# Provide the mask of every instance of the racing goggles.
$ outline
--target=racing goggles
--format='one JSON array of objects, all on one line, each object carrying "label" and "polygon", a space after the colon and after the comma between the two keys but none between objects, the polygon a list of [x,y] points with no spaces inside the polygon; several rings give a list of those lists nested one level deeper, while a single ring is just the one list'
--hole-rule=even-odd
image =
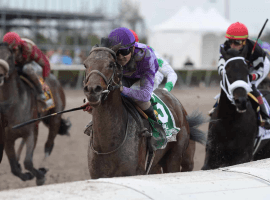
[{"label": "racing goggles", "polygon": [[235,40],[229,39],[228,42],[231,46],[233,44],[237,46],[241,45],[245,45],[245,40]]},{"label": "racing goggles", "polygon": [[116,55],[119,56],[120,53],[122,56],[126,56],[131,52],[131,48],[133,47],[131,47],[127,49],[121,49],[117,51]]}]

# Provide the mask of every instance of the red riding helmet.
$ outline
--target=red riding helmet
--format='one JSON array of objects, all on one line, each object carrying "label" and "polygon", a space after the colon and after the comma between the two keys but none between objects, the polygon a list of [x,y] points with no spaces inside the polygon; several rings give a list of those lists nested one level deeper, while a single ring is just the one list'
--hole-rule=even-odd
[{"label": "red riding helmet", "polygon": [[135,31],[134,31],[130,29],[129,30],[131,31],[135,38],[135,42],[139,42],[139,40],[138,36]]},{"label": "red riding helmet", "polygon": [[238,22],[231,24],[228,28],[226,32],[226,36],[225,37],[229,39],[238,40],[244,40],[248,38],[248,31],[247,27],[243,24],[239,22]]},{"label": "red riding helmet", "polygon": [[10,32],[6,33],[3,37],[3,42],[6,42],[13,48],[17,47],[19,44],[20,46],[21,40],[20,36],[17,33],[13,32]]}]

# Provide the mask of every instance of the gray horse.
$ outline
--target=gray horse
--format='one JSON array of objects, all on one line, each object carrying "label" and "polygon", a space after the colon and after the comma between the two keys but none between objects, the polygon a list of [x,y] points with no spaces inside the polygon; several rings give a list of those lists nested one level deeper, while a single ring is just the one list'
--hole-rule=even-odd
[{"label": "gray horse", "polygon": [[[37,170],[33,165],[33,155],[37,140],[38,134],[38,124],[39,122],[28,125],[18,129],[12,129],[13,126],[37,117],[39,116],[40,110],[35,97],[35,91],[24,81],[20,78],[16,68],[15,67],[15,62],[13,54],[6,43],[0,43],[0,114],[1,118],[0,123],[0,146],[1,156],[4,148],[10,163],[12,173],[24,181],[30,180],[36,177],[36,185],[44,185],[46,169],[42,168]],[[45,145],[45,157],[49,156],[52,151],[55,137],[58,133],[63,134],[68,131],[68,129],[71,125],[68,121],[57,115],[45,121],[43,121],[49,129],[49,133],[47,141]],[[43,112],[42,115],[46,115],[50,113],[58,112],[63,110],[65,106],[65,97],[64,92],[60,84],[54,76],[50,74],[50,75],[46,80],[47,85],[50,87],[54,98],[55,107],[47,112]],[[26,144],[26,156],[24,162],[24,168],[30,172],[23,173],[20,165],[18,161],[19,159],[21,150],[24,143]],[[15,142],[19,137],[23,139],[17,155],[14,148]]]},{"label": "gray horse", "polygon": [[[91,106],[94,107],[92,112],[93,120],[93,130],[88,149],[88,162],[89,170],[91,178],[95,178],[138,175],[146,174],[147,148],[147,139],[140,133],[140,128],[132,116],[128,112],[121,99],[120,90],[117,86],[121,82],[122,71],[121,67],[116,61],[116,53],[120,46],[118,45],[111,47],[102,44],[103,47],[97,47],[93,48],[84,64],[86,68],[86,77],[85,81],[84,92]],[[165,149],[156,151],[155,156],[150,173],[160,173],[162,170],[164,173],[175,172],[180,172],[181,166],[187,168],[182,171],[191,171],[193,168],[193,148],[195,149],[194,143],[189,143],[190,139],[204,143],[206,142],[205,135],[196,128],[202,123],[201,115],[188,116],[184,108],[177,98],[164,90],[158,89],[154,91],[169,108],[174,117],[177,127],[181,128],[177,135],[177,141],[168,143]],[[105,100],[104,95],[109,88],[117,88],[112,89]],[[189,155],[189,159],[184,157]],[[191,152],[186,153],[187,149]]]}]

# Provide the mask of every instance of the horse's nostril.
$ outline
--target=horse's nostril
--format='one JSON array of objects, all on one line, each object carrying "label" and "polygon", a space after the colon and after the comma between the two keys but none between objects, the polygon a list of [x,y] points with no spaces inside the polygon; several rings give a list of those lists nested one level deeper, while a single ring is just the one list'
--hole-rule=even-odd
[{"label": "horse's nostril", "polygon": [[101,86],[97,86],[94,88],[94,92],[97,93],[101,92],[102,91],[102,87]]},{"label": "horse's nostril", "polygon": [[86,92],[90,91],[88,90],[88,86],[85,86],[84,89],[85,93]]}]

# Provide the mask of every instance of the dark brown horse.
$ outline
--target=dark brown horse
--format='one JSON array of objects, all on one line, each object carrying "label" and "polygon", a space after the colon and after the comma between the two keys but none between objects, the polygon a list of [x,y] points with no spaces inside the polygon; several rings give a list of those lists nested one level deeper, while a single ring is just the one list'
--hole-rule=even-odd
[{"label": "dark brown horse", "polygon": [[[6,43],[0,43],[0,111],[1,117],[0,124],[1,138],[3,138],[5,150],[10,163],[12,173],[23,181],[30,180],[36,177],[36,181],[37,185],[42,185],[45,181],[45,177],[46,169],[35,169],[32,162],[34,149],[36,145],[38,134],[38,123],[31,124],[18,129],[12,129],[13,126],[29,120],[38,117],[39,110],[35,96],[35,91],[24,81],[20,78],[16,68],[15,67],[15,60],[12,52],[8,47]],[[45,158],[52,152],[55,137],[58,133],[63,134],[67,131],[70,124],[59,116],[57,115],[45,121],[43,121],[49,129],[49,133],[47,141],[45,145]],[[60,84],[54,76],[50,74],[50,75],[46,80],[47,85],[50,87],[54,97],[55,107],[41,115],[45,115],[50,113],[62,111],[65,106],[65,97],[64,92]],[[14,149],[15,141],[17,138],[22,138],[21,149],[24,143],[26,144],[26,156],[24,162],[24,168],[31,172],[23,173],[21,167],[18,161],[20,156],[21,148],[16,156],[15,147]],[[1,139],[0,141],[0,149],[1,147]]]},{"label": "dark brown horse", "polygon": [[[110,177],[139,175],[146,174],[145,164],[146,166],[147,142],[146,138],[141,135],[140,128],[136,121],[129,113],[123,103],[121,97],[120,90],[117,86],[120,82],[122,75],[122,68],[116,61],[116,53],[121,45],[111,46],[103,42],[100,47],[94,47],[85,61],[86,73],[84,92],[89,101],[90,105],[94,107],[92,112],[93,120],[93,132],[89,143],[88,154],[88,163],[90,175],[93,179],[105,177]],[[173,115],[177,126],[181,129],[177,135],[177,141],[168,143],[165,149],[161,150],[157,150],[155,156],[150,173],[159,173],[162,169],[164,173],[173,172],[179,172],[182,164],[182,171],[193,170],[193,159],[195,144],[191,143],[189,148],[189,152],[186,152],[190,139],[204,143],[206,139],[204,134],[196,128],[203,122],[201,115],[197,113],[193,116],[187,116],[182,104],[170,93],[160,89],[154,91],[168,107]],[[183,158],[183,156],[189,156],[189,158]],[[107,99],[103,98],[107,95]]]},{"label": "dark brown horse", "polygon": [[[221,83],[221,93],[219,103],[211,117],[211,121],[209,124],[209,129],[207,141],[205,161],[202,170],[216,169],[216,168],[229,166],[243,163],[270,157],[270,145],[269,141],[263,141],[256,152],[254,150],[254,144],[258,135],[258,114],[256,110],[258,105],[248,97],[248,93],[252,91],[252,88],[248,78],[249,76],[249,67],[244,58],[246,57],[247,47],[245,47],[241,53],[235,50],[231,49],[226,52],[222,47],[221,52],[226,62]],[[268,94],[268,102],[270,99],[269,92],[264,91],[264,95]]]}]

